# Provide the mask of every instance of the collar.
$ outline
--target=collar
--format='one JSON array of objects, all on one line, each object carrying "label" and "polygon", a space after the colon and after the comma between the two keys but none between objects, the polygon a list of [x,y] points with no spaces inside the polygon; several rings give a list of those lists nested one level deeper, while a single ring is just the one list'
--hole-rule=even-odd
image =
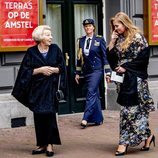
[{"label": "collar", "polygon": [[91,37],[86,36],[86,40],[90,38],[92,41],[93,36]]}]

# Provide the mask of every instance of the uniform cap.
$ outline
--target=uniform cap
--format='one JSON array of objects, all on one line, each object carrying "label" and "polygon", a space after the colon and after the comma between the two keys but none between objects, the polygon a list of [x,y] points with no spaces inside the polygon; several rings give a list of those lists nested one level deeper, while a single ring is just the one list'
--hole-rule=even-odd
[{"label": "uniform cap", "polygon": [[90,24],[94,25],[94,20],[92,19],[85,19],[84,21],[83,19],[83,24],[84,26],[88,24]]}]

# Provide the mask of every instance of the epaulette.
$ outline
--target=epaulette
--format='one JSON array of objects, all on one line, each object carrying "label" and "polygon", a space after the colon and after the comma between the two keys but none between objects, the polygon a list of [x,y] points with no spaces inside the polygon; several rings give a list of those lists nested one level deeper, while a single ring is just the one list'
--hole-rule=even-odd
[{"label": "epaulette", "polygon": [[104,36],[101,35],[96,35],[96,37],[100,38]]},{"label": "epaulette", "polygon": [[85,36],[81,36],[81,37],[78,38],[80,39],[84,37]]},{"label": "epaulette", "polygon": [[80,36],[82,37],[77,38],[77,41],[81,41],[79,40],[85,36]]}]

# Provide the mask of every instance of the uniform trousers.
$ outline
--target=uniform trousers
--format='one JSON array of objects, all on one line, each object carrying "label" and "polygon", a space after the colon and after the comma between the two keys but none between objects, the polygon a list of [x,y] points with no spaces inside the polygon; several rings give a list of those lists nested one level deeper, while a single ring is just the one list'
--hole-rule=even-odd
[{"label": "uniform trousers", "polygon": [[49,144],[56,144],[60,145],[61,143],[60,137],[57,124],[56,117],[56,113],[50,113],[44,114],[38,113],[34,113],[34,118],[35,130],[36,136],[37,146],[47,146]]},{"label": "uniform trousers", "polygon": [[89,123],[93,123],[100,124],[102,121],[103,123],[103,118],[101,106],[99,90],[99,85],[101,80],[103,76],[103,71],[101,70],[95,70],[94,72],[89,74],[85,75],[85,79],[87,91],[86,100],[86,104],[84,112],[83,120],[85,120]]}]

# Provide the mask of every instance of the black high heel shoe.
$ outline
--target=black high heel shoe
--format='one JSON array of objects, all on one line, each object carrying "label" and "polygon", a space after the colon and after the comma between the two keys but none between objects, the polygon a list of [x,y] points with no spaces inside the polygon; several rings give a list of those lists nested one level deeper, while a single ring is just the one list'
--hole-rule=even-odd
[{"label": "black high heel shoe", "polygon": [[117,151],[119,150],[116,151],[115,156],[122,156],[126,154],[127,154],[128,144],[127,146],[126,144],[125,149],[122,153],[122,151]]},{"label": "black high heel shoe", "polygon": [[149,147],[143,146],[141,149],[141,151],[149,151],[151,143],[153,142],[154,148],[155,146],[155,136],[153,134],[149,144]]}]

